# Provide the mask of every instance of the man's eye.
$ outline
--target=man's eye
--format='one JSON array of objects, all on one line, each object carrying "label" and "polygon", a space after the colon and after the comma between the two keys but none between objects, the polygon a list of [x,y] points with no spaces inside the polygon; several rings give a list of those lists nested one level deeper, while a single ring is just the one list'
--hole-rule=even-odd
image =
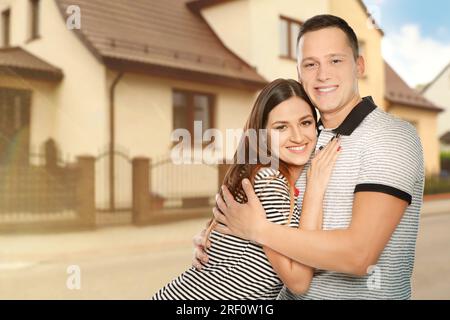
[{"label": "man's eye", "polygon": [[314,65],[314,63],[308,63],[303,66],[306,68],[312,68]]},{"label": "man's eye", "polygon": [[333,59],[332,62],[334,64],[340,63],[342,60],[338,59]]}]

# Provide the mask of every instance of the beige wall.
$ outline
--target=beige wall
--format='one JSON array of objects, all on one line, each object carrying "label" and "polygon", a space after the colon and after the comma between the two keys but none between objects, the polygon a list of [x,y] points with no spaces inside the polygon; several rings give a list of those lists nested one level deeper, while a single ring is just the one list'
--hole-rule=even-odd
[{"label": "beige wall", "polygon": [[279,16],[282,15],[296,20],[303,21],[314,15],[329,11],[327,0],[310,1],[306,0],[239,0],[210,7],[202,10],[202,15],[226,46],[236,53],[248,63],[256,67],[258,72],[269,80],[281,77],[297,79],[296,62],[291,60],[279,58],[280,50]]},{"label": "beige wall", "polygon": [[[116,128],[117,144],[129,148],[130,156],[137,156],[141,155],[150,157],[161,156],[169,153],[172,146],[170,135],[173,129],[172,124],[173,119],[172,108],[172,88],[203,92],[215,95],[215,127],[225,133],[225,129],[239,129],[243,127],[256,97],[255,92],[242,90],[230,89],[223,87],[206,85],[198,83],[173,80],[142,75],[127,73],[118,84],[116,91]],[[113,75],[108,73],[108,79]]]},{"label": "beige wall", "polygon": [[[40,38],[29,42],[29,0],[3,0],[0,5],[11,7],[11,46],[20,46],[35,55],[63,70],[64,78],[52,92],[45,91],[39,92],[41,87],[37,86],[34,95],[43,95],[48,97],[47,108],[54,110],[54,123],[51,127],[51,134],[62,148],[64,153],[71,157],[81,154],[97,155],[99,149],[107,143],[107,95],[105,67],[91,54],[76,36],[74,32],[67,29],[64,20],[57,7],[55,1],[45,0],[40,2]],[[37,122],[35,126],[37,131],[49,131],[44,123]],[[50,99],[49,95],[54,95]]]},{"label": "beige wall", "polygon": [[[131,157],[142,156],[149,157],[155,162],[169,156],[172,147],[171,134],[174,129],[173,125],[172,90],[177,89],[197,91],[215,95],[215,126],[225,134],[225,129],[242,129],[255,99],[255,92],[237,90],[183,81],[178,81],[135,74],[126,73],[118,85],[116,91],[116,132],[118,149],[124,148]],[[166,167],[152,171],[152,191],[160,195],[167,197],[174,195],[185,197],[192,195],[201,196],[210,196],[216,192],[218,184],[217,167],[199,164],[191,165],[170,165]],[[118,159],[118,167],[122,165],[120,183],[116,184],[116,195],[120,203],[131,203],[131,179],[125,178],[131,174],[130,167],[125,165],[123,160]],[[103,186],[97,185],[97,204],[106,203],[108,197]],[[108,73],[108,82],[112,81],[113,73]],[[103,181],[100,170],[98,172],[98,181]],[[177,185],[172,183],[178,181]]]},{"label": "beige wall", "polygon": [[438,115],[438,125],[437,136],[438,138],[446,132],[450,130],[450,67],[448,67],[444,73],[424,92],[424,96],[438,106],[446,109]]},{"label": "beige wall", "polygon": [[341,17],[346,20],[355,31],[359,40],[365,42],[365,54],[363,54],[366,62],[366,77],[360,80],[359,85],[361,96],[371,95],[378,106],[385,109],[384,100],[385,84],[384,65],[384,61],[381,54],[381,44],[382,36],[378,30],[372,27],[366,14],[357,0],[330,0],[330,13]]},{"label": "beige wall", "polygon": [[394,104],[395,105],[390,105],[387,101],[385,105],[389,105],[388,112],[415,125],[423,146],[426,175],[437,174],[440,172],[439,147],[439,143],[436,137],[437,120],[436,113],[431,111],[428,111],[416,108],[412,108],[407,106]]}]

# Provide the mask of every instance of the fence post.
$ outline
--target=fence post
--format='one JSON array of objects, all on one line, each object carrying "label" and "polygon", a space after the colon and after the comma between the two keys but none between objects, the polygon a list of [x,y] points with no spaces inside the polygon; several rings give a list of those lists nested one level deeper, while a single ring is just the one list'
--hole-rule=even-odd
[{"label": "fence post", "polygon": [[47,139],[45,143],[45,162],[47,170],[54,173],[58,165],[57,163],[58,153],[55,141],[52,139]]},{"label": "fence post", "polygon": [[132,159],[132,193],[133,197],[132,210],[132,220],[133,224],[143,224],[148,221],[148,216],[149,218],[151,214],[150,209],[150,188],[149,184],[150,174],[150,165],[151,159],[144,157],[138,157]]},{"label": "fence post", "polygon": [[81,219],[84,226],[95,227],[96,223],[95,206],[95,158],[91,156],[77,156],[77,164],[79,175],[77,185],[77,211]]}]

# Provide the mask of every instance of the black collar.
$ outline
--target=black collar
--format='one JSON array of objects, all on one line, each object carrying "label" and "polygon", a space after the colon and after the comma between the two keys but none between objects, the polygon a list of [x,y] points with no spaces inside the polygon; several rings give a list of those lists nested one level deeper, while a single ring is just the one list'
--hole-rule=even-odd
[{"label": "black collar", "polygon": [[[357,104],[338,127],[332,130],[334,133],[348,136],[352,134],[353,132],[360,124],[365,118],[370,113],[377,108],[371,96],[362,98],[361,102]],[[318,126],[319,132],[324,129],[322,122],[319,119]]]}]

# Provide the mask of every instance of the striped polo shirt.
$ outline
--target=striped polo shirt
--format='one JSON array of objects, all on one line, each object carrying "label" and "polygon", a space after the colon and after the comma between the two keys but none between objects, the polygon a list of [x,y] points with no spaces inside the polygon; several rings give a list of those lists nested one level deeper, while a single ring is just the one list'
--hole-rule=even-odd
[{"label": "striped polo shirt", "polygon": [[[411,295],[411,278],[414,264],[415,248],[419,222],[419,216],[423,198],[424,174],[423,152],[420,140],[414,127],[407,122],[393,116],[376,107],[371,97],[365,97],[349,114],[340,126],[334,129],[327,129],[319,122],[319,135],[316,148],[326,145],[334,135],[341,134],[342,150],[337,160],[324,198],[323,229],[328,230],[347,228],[351,223],[354,193],[362,191],[372,191],[385,193],[407,201],[409,205],[375,266],[369,272],[366,276],[358,276],[323,270],[316,270],[309,291],[302,295],[294,295],[284,286],[277,299],[409,299]],[[305,169],[297,182],[297,188],[305,191],[306,179]],[[298,200],[300,208],[303,198],[301,193]]]}]

